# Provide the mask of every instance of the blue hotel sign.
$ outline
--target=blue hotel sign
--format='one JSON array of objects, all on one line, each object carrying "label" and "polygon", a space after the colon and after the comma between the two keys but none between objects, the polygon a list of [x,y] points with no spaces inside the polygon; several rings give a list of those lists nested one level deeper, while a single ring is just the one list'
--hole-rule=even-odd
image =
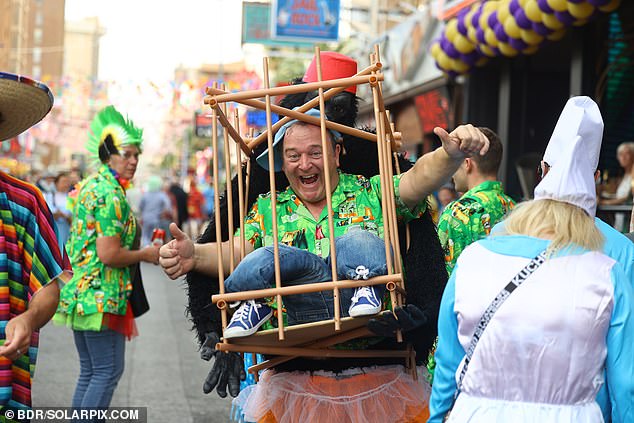
[{"label": "blue hotel sign", "polygon": [[340,0],[274,0],[273,4],[271,20],[272,29],[271,30],[273,39],[302,41],[307,42],[315,42],[338,41]]}]

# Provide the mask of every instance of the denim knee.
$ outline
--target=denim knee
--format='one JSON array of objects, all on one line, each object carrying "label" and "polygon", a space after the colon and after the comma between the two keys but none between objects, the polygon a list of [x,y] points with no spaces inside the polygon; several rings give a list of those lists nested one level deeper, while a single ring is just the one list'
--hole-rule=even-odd
[{"label": "denim knee", "polygon": [[373,233],[359,229],[351,228],[347,233],[335,239],[335,243],[337,256],[337,272],[339,277],[349,279],[368,279],[377,276],[387,274],[387,270],[384,241]]}]

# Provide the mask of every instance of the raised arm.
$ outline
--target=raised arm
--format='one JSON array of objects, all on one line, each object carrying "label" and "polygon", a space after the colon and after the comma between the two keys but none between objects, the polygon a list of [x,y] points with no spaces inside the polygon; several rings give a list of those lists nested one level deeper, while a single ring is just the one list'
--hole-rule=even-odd
[{"label": "raised arm", "polygon": [[[193,270],[212,276],[218,276],[217,243],[214,242],[202,244],[196,244],[184,233],[179,229],[175,223],[171,223],[169,229],[174,239],[162,246],[159,252],[160,256],[159,263],[169,278],[175,279]],[[223,260],[223,265],[225,276],[227,275],[230,267],[229,255],[233,246],[234,256],[236,259],[236,263],[239,262],[240,252],[239,238],[235,237],[232,246],[231,241],[222,242]],[[253,252],[253,246],[247,242],[246,245],[246,254]]]},{"label": "raised arm", "polygon": [[440,138],[442,142],[442,147],[424,155],[416,162],[412,168],[403,174],[400,184],[400,198],[408,207],[414,207],[426,198],[431,193],[449,180],[459,167],[464,159],[474,154],[484,155],[489,149],[489,141],[483,133],[471,124],[458,126],[451,134],[438,127],[433,130]]}]

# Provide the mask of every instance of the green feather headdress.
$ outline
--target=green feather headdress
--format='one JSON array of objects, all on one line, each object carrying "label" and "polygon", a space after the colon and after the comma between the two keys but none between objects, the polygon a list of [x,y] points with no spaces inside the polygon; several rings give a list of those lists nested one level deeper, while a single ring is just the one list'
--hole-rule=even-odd
[{"label": "green feather headdress", "polygon": [[131,120],[124,118],[122,114],[116,110],[114,106],[107,106],[96,115],[91,124],[89,138],[86,146],[95,165],[100,163],[99,154],[99,149],[102,145],[109,137],[117,151],[110,151],[111,155],[118,153],[120,148],[126,146],[136,146],[141,150],[143,130],[135,126]]}]

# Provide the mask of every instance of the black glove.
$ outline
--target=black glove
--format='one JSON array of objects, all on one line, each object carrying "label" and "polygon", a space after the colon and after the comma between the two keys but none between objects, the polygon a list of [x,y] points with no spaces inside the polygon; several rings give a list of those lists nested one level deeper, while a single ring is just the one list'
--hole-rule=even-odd
[{"label": "black glove", "polygon": [[227,397],[227,385],[229,388],[229,393],[232,397],[236,397],[240,391],[240,381],[247,379],[242,357],[238,353],[232,352],[226,353],[215,349],[215,345],[219,342],[219,335],[215,332],[210,332],[205,335],[205,340],[201,348],[200,354],[202,359],[209,361],[211,357],[215,357],[214,363],[212,368],[208,374],[203,385],[203,391],[206,395],[217,386],[216,391],[221,398]]},{"label": "black glove", "polygon": [[405,332],[415,329],[423,325],[427,322],[427,318],[423,311],[415,305],[408,304],[401,307],[396,307],[393,314],[389,309],[381,313],[368,321],[367,326],[370,331],[377,335],[387,337],[395,337],[398,329]]}]

